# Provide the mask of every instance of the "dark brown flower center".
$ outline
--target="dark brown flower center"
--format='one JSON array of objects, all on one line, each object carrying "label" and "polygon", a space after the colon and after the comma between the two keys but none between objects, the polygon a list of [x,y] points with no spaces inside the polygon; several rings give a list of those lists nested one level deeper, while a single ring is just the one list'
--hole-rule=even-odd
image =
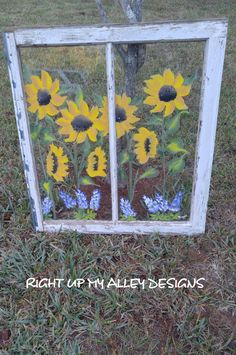
[{"label": "dark brown flower center", "polygon": [[88,118],[82,115],[78,115],[80,116],[76,116],[72,121],[71,124],[74,130],[78,132],[84,132],[88,130],[93,124]]},{"label": "dark brown flower center", "polygon": [[161,88],[159,92],[159,99],[162,101],[167,102],[171,101],[175,99],[177,95],[177,93],[174,87],[172,86],[166,85],[162,87]]},{"label": "dark brown flower center", "polygon": [[145,143],[144,141],[144,146],[146,153],[149,153],[151,148],[151,142],[149,138],[146,138]]},{"label": "dark brown flower center", "polygon": [[126,120],[127,118],[126,111],[122,108],[120,106],[116,106],[115,111],[115,116],[116,122],[122,122]]},{"label": "dark brown flower center", "polygon": [[54,155],[56,154],[52,152],[51,154],[53,162],[52,171],[53,175],[54,174],[57,172],[58,168],[58,160],[56,155]]},{"label": "dark brown flower center", "polygon": [[47,90],[39,90],[37,96],[37,98],[39,105],[44,106],[49,104],[51,99],[51,96]]},{"label": "dark brown flower center", "polygon": [[97,155],[94,155],[94,157],[93,170],[96,171],[98,170],[98,166],[99,158]]}]

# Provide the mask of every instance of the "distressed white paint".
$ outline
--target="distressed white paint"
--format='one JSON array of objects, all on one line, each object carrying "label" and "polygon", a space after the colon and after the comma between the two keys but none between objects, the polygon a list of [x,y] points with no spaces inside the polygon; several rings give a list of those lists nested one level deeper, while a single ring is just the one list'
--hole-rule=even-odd
[{"label": "distressed white paint", "polygon": [[24,165],[24,169],[27,186],[29,194],[33,220],[36,230],[41,231],[43,227],[42,223],[43,221],[41,209],[41,203],[39,191],[33,151],[30,136],[30,132],[27,115],[27,110],[25,106],[23,83],[20,70],[21,66],[17,48],[15,43],[14,34],[12,33],[7,33],[4,38],[6,47],[5,48],[7,53],[8,68],[10,79],[17,125],[21,152]]},{"label": "distressed white paint", "polygon": [[15,36],[17,45],[24,46],[30,46],[35,45],[42,46],[53,46],[76,45],[80,44],[125,43],[167,41],[187,41],[206,40],[209,38],[225,36],[227,28],[227,20],[206,20],[204,21],[199,21],[181,22],[181,21],[150,24],[144,24],[100,26],[89,26],[77,27],[73,26],[67,27],[36,28],[19,30],[15,31]]},{"label": "distressed white paint", "polygon": [[158,223],[150,221],[119,221],[115,224],[111,221],[87,221],[65,220],[48,220],[44,222],[44,231],[53,232],[76,231],[80,233],[109,234],[115,233],[124,234],[144,234],[157,233],[177,235],[177,234],[190,235],[194,234],[199,233],[199,229],[193,229],[190,222],[158,222]]},{"label": "distressed white paint", "polygon": [[226,42],[226,37],[224,38],[212,38],[208,39],[205,48],[203,75],[200,106],[199,129],[195,162],[194,183],[192,197],[191,214],[190,219],[194,227],[198,227],[201,231],[205,230],[206,215],[211,175],[214,150],[217,120],[221,84],[223,69],[224,57]]},{"label": "distressed white paint", "polygon": [[[17,121],[23,159],[28,168],[25,172],[30,195],[34,202],[34,210],[38,221],[37,230],[44,230],[50,232],[68,231],[73,230],[83,233],[131,233],[144,234],[149,233],[176,234],[183,234],[190,235],[204,232],[214,149],[218,109],[227,30],[227,20],[207,20],[205,21],[181,22],[173,22],[153,24],[140,24],[119,26],[73,27],[33,29],[20,30],[5,34],[6,45],[10,61],[9,68],[9,73],[11,81],[16,117],[21,116]],[[201,94],[200,115],[195,164],[190,220],[177,222],[132,221],[128,222],[118,221],[117,170],[115,116],[115,96],[114,69],[112,49],[112,43],[127,43],[169,41],[196,41],[205,39],[206,45],[204,58],[203,81]],[[112,221],[91,221],[51,220],[42,222],[38,185],[27,120],[27,112],[25,106],[19,60],[15,41],[18,46],[47,45],[53,46],[106,43],[107,74],[108,84],[110,147],[111,181],[112,197]]]},{"label": "distressed white paint", "polygon": [[118,193],[117,188],[118,190],[117,177],[117,164],[116,141],[116,130],[115,107],[115,88],[114,65],[114,57],[112,45],[111,43],[106,45],[106,57],[107,79],[107,85],[108,105],[109,127],[109,140],[110,170],[111,186],[112,208],[112,219],[115,224],[118,219]]}]

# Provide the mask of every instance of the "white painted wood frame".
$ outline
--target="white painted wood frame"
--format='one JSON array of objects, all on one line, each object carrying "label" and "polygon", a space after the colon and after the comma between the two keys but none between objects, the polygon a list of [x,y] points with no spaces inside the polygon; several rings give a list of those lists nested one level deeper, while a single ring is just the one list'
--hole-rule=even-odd
[{"label": "white painted wood frame", "polygon": [[[68,231],[76,231],[82,233],[92,233],[143,234],[156,233],[178,235],[191,235],[203,233],[205,230],[206,216],[214,150],[218,110],[227,32],[227,20],[223,19],[208,20],[184,22],[184,21],[128,25],[90,26],[79,26],[44,28],[28,28],[4,33],[5,48],[11,84],[22,157],[24,164],[24,168],[27,186],[29,193],[34,226],[37,231],[55,232]],[[194,170],[190,217],[188,221],[161,222],[157,221],[118,221],[118,212],[117,169],[115,115],[115,89],[113,44],[120,43],[151,43],[159,41],[163,42],[182,41],[205,41],[205,47],[198,130]],[[43,220],[39,190],[28,120],[27,109],[25,102],[21,66],[19,52],[19,47],[44,46],[60,46],[85,45],[102,44],[106,45],[107,91],[108,97],[109,123],[110,170],[111,176],[112,215],[112,221]]]}]

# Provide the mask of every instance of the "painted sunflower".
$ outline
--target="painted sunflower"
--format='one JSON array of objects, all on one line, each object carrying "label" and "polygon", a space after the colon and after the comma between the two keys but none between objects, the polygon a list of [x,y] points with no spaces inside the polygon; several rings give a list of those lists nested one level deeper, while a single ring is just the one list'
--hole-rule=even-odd
[{"label": "painted sunflower", "polygon": [[97,136],[97,121],[98,121],[97,117],[99,113],[98,107],[93,107],[90,111],[86,102],[82,100],[81,101],[78,106],[72,101],[67,101],[68,109],[62,109],[61,111],[62,117],[56,120],[56,123],[60,126],[59,133],[63,135],[68,135],[68,138],[65,139],[66,142],[74,142],[81,143],[85,141],[87,137],[93,142],[96,142]]},{"label": "painted sunflower", "polygon": [[133,140],[137,142],[135,145],[134,151],[135,151],[137,158],[140,164],[145,164],[149,159],[150,158],[154,158],[156,155],[156,150],[157,146],[159,143],[156,135],[155,132],[149,130],[143,127],[141,127],[136,134],[133,135]]},{"label": "painted sunflower", "polygon": [[163,74],[163,76],[159,74],[152,76],[150,80],[145,81],[147,87],[143,89],[149,96],[143,102],[151,106],[156,106],[150,111],[154,113],[157,112],[162,112],[165,108],[164,117],[171,115],[176,108],[179,110],[184,110],[188,108],[185,103],[183,97],[188,95],[191,89],[191,85],[183,85],[184,79],[182,75],[180,74],[175,75],[170,69],[166,69]]},{"label": "painted sunflower", "polygon": [[49,176],[54,178],[57,182],[61,181],[65,180],[64,179],[68,174],[68,159],[67,155],[64,155],[63,148],[55,146],[54,144],[51,144],[50,147],[46,160],[46,166],[47,172]]},{"label": "painted sunflower", "polygon": [[27,110],[34,113],[38,110],[38,116],[41,121],[47,115],[52,116],[56,115],[59,111],[58,111],[57,107],[61,106],[66,100],[66,96],[61,96],[57,93],[60,88],[59,80],[57,79],[53,82],[51,77],[48,72],[41,70],[41,78],[38,76],[31,76],[32,84],[25,84],[25,89],[27,96],[27,101],[29,105]]},{"label": "painted sunflower", "polygon": [[106,175],[106,166],[107,162],[106,158],[105,153],[101,148],[102,147],[97,147],[94,151],[89,154],[87,164],[87,168],[86,170],[89,176],[92,177],[98,176],[105,177]]},{"label": "painted sunflower", "polygon": [[[134,128],[133,124],[139,121],[141,119],[133,115],[137,109],[137,107],[133,105],[130,105],[132,99],[124,94],[121,96],[116,94],[116,106],[115,110],[116,128],[116,133],[118,139]],[[100,110],[102,114],[98,121],[98,129],[104,132],[104,135],[107,135],[109,131],[108,107],[108,101],[107,97],[103,97],[103,106]]]}]

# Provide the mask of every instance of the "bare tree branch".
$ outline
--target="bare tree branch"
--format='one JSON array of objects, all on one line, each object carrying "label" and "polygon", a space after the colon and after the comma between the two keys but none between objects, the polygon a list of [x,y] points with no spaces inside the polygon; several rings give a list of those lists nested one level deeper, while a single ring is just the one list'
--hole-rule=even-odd
[{"label": "bare tree branch", "polygon": [[142,18],[142,6],[143,0],[118,0],[119,3],[125,15],[130,23],[134,23],[141,22]]},{"label": "bare tree branch", "polygon": [[[123,62],[125,73],[125,89],[127,94],[132,98],[135,94],[135,80],[137,72],[141,68],[145,61],[146,52],[146,48],[145,44],[127,44],[127,51],[124,46],[120,44],[116,44],[115,47],[121,58]],[[124,14],[128,20],[129,23],[136,23],[142,21],[142,8],[143,0],[116,0],[121,7]],[[108,23],[109,21],[105,8],[104,8],[102,0],[95,0],[101,19],[103,23]]]},{"label": "bare tree branch", "polygon": [[96,2],[97,7],[101,18],[104,23],[108,23],[109,21],[107,14],[104,7],[102,3],[102,0],[95,0]]}]

